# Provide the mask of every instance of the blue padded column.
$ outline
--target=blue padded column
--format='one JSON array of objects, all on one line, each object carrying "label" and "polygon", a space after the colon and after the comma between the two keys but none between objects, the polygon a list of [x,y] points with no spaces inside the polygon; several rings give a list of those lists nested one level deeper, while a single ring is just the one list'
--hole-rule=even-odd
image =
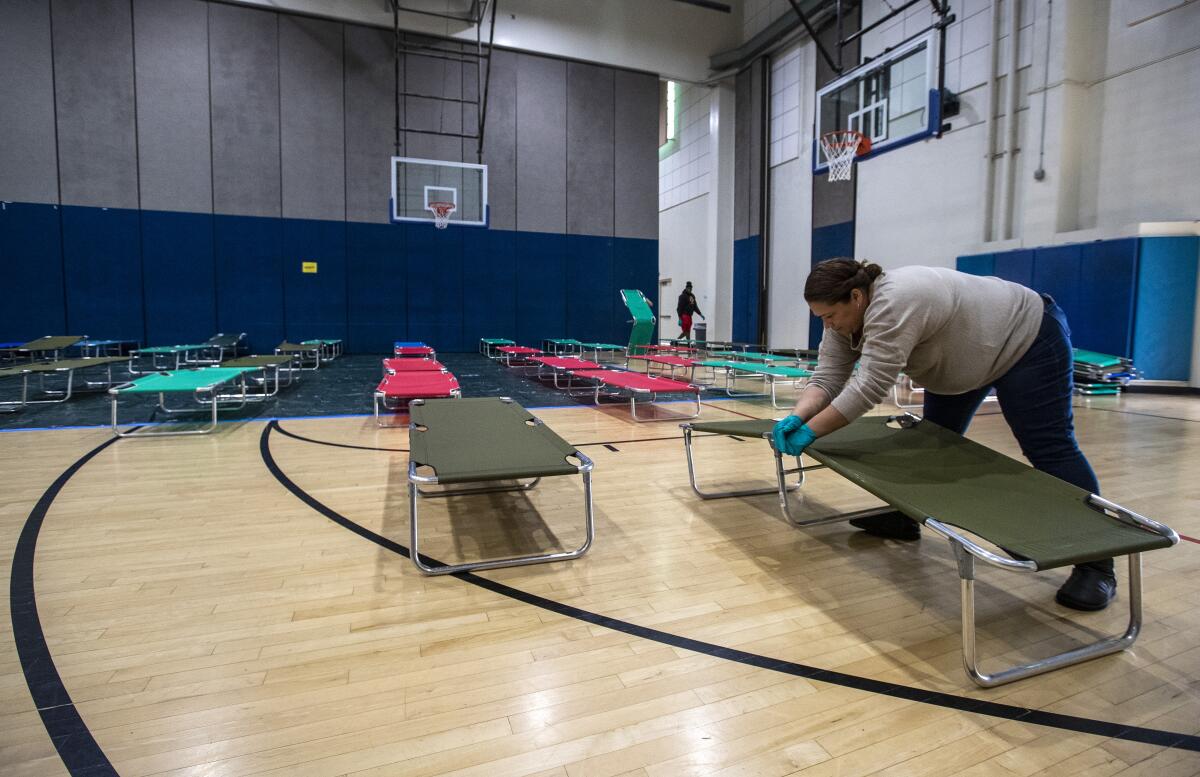
[{"label": "blue padded column", "polygon": [[136,210],[64,206],[62,210],[64,263],[67,312],[66,326],[70,334],[79,334],[101,339],[127,339],[145,342],[140,241],[140,212]]},{"label": "blue padded column", "polygon": [[0,288],[0,340],[22,342],[50,334],[67,334],[64,288],[60,211],[58,206],[21,203],[2,203],[0,207],[0,267],[4,267],[4,281]]},{"label": "blue padded column", "polygon": [[191,343],[205,340],[217,332],[214,266],[214,234],[213,215],[205,213],[179,213],[159,211],[143,211],[141,223],[144,294],[146,318],[146,345],[163,345]]},{"label": "blue padded column", "polygon": [[758,292],[759,270],[759,251],[760,235],[753,235],[734,242],[733,305],[732,340],[743,342],[755,342],[758,330]]},{"label": "blue padded column", "polygon": [[1157,237],[1140,239],[1133,354],[1134,363],[1149,379],[1186,381],[1190,379],[1192,342],[1196,302],[1197,265],[1200,258],[1200,237]]}]

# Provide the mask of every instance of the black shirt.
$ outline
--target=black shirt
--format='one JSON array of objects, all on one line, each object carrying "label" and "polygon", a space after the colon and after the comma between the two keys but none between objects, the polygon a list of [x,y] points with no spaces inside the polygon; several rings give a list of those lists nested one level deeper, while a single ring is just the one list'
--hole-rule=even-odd
[{"label": "black shirt", "polygon": [[690,292],[685,290],[679,296],[677,303],[677,314],[680,316],[696,313],[703,315],[700,311],[696,302],[695,295]]}]

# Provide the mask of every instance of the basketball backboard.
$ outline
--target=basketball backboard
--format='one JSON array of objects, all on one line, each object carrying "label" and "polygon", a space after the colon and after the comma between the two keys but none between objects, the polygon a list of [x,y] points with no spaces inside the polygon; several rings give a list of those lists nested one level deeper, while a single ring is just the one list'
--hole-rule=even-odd
[{"label": "basketball backboard", "polygon": [[926,34],[909,41],[846,73],[817,91],[816,130],[814,134],[813,171],[818,174],[827,170],[825,159],[817,150],[816,143],[822,134],[836,130],[855,130],[868,137],[871,143],[871,152],[857,159],[861,161],[937,133],[940,122],[940,103],[938,87],[938,58],[939,31],[931,30]]},{"label": "basketball backboard", "polygon": [[487,165],[403,157],[391,157],[391,221],[396,222],[434,222],[434,213],[429,204],[437,202],[449,202],[455,205],[448,219],[450,225],[465,226],[488,226],[487,195]]}]

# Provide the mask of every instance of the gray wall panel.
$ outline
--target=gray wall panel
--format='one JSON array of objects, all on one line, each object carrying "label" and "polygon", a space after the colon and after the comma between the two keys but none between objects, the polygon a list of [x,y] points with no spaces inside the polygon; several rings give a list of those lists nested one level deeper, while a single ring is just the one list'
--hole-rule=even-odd
[{"label": "gray wall panel", "polygon": [[207,6],[190,0],[134,0],[134,35],[137,106],[137,133],[141,206],[148,209],[193,212],[212,212],[212,180],[209,105]]},{"label": "gray wall panel", "polygon": [[567,233],[572,234],[612,236],[614,223],[614,71],[610,68],[571,62],[567,69]]},{"label": "gray wall panel", "polygon": [[736,75],[735,112],[735,135],[734,154],[735,158],[734,181],[734,240],[746,239],[751,233],[748,204],[750,180],[749,172],[750,164],[750,142],[751,80],[749,70],[744,70]]},{"label": "gray wall panel", "polygon": [[657,129],[659,118],[659,79],[655,75],[616,70],[615,75],[615,182],[616,200],[614,204],[615,236],[622,237],[657,239],[659,234]]},{"label": "gray wall panel", "polygon": [[488,86],[484,136],[484,163],[488,165],[490,223],[493,228],[510,230],[516,227],[516,77],[519,55],[512,52],[494,51],[491,63],[492,69]]},{"label": "gray wall panel", "polygon": [[751,65],[751,72],[749,101],[748,148],[749,153],[748,164],[749,171],[748,182],[748,231],[750,235],[760,234],[762,189],[764,171],[763,124],[764,104],[763,95],[764,81],[768,59],[762,56]]},{"label": "gray wall panel", "polygon": [[566,138],[564,130],[566,122],[566,61],[519,54],[517,69],[517,228],[524,231],[566,232]]},{"label": "gray wall panel", "polygon": [[346,202],[347,218],[352,221],[383,223],[388,222],[388,203],[390,196],[390,178],[389,159],[395,150],[394,133],[394,89],[395,85],[392,36],[390,31],[347,25],[345,44],[345,90]]},{"label": "gray wall panel", "polygon": [[210,53],[212,108],[214,210],[218,213],[260,216],[279,216],[281,212],[278,49],[278,16],[272,12],[214,3],[209,5]]},{"label": "gray wall panel", "polygon": [[52,4],[58,136],[62,203],[72,205],[129,208],[138,208],[132,30],[129,0],[58,0]]},{"label": "gray wall panel", "polygon": [[284,217],[335,220],[344,220],[346,211],[342,24],[286,15],[279,18],[281,147],[282,153],[282,212]]},{"label": "gray wall panel", "polygon": [[0,144],[0,200],[40,203],[57,203],[59,198],[55,122],[54,86],[49,5],[44,3],[32,3],[21,0],[3,0],[0,4],[0,73],[5,74],[0,80]]}]

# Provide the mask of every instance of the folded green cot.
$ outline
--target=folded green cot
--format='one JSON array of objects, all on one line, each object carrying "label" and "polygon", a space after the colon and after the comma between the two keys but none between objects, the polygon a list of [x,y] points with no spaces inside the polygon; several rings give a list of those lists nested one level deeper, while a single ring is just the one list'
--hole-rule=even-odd
[{"label": "folded green cot", "polygon": [[[109,389],[113,435],[120,437],[155,437],[177,435],[207,434],[216,429],[219,409],[234,410],[243,407],[249,399],[246,375],[261,368],[235,367],[209,367],[205,368],[155,373],[141,377],[132,382]],[[121,432],[118,421],[118,401],[121,396],[146,395],[158,395],[157,410],[169,415],[192,413],[207,409],[211,414],[210,425],[198,429],[147,431],[137,429]],[[167,394],[190,394],[199,407],[179,409],[166,407]],[[237,387],[236,393],[221,394],[231,386]]]},{"label": "folded green cot", "polygon": [[[590,548],[594,535],[591,481],[592,461],[510,398],[470,398],[466,399],[414,399],[410,404],[410,460],[408,465],[411,560],[425,574],[442,574],[580,558]],[[419,542],[418,497],[439,497],[530,490],[545,476],[582,475],[584,492],[585,540],[573,550],[540,553],[451,564],[430,563],[430,559],[421,556]],[[428,490],[430,485],[461,486],[442,490]],[[474,482],[487,485],[463,486]]]},{"label": "folded green cot", "polygon": [[[867,416],[815,442],[806,452],[822,466],[833,470],[949,541],[961,580],[963,663],[968,676],[979,686],[992,687],[1119,651],[1133,644],[1142,626],[1140,553],[1177,544],[1178,536],[1172,529],[936,425],[907,414],[899,417]],[[1127,554],[1130,614],[1125,632],[1051,656],[988,674],[979,669],[975,643],[974,581],[976,560],[1016,572],[1035,572]],[[691,486],[705,499],[776,491],[789,521],[804,524],[823,520],[796,521],[789,508],[785,475],[819,468],[811,466],[785,470],[780,452],[775,451],[778,488],[716,494],[699,491],[692,459],[692,433],[699,432],[770,439],[775,421],[765,420],[683,424]],[[830,520],[856,517],[844,514]]]}]

